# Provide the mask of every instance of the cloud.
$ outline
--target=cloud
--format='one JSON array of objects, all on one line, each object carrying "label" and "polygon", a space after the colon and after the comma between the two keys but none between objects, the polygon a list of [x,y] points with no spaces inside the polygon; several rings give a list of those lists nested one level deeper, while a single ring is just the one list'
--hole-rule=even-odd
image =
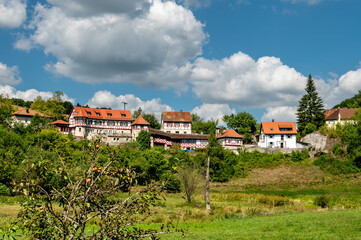
[{"label": "cloud", "polygon": [[161,117],[161,113],[164,111],[171,111],[171,107],[168,105],[162,103],[160,98],[156,98],[149,100],[144,101],[134,95],[130,94],[115,96],[111,92],[107,91],[97,91],[93,96],[87,103],[90,107],[109,107],[113,109],[124,109],[124,105],[123,102],[127,102],[126,109],[131,111],[132,113],[140,107],[141,107],[144,112],[149,113],[153,113],[160,121]]},{"label": "cloud", "polygon": [[199,8],[204,7],[208,7],[210,5],[211,1],[212,0],[179,0],[176,2],[180,2],[179,3],[184,5],[184,6],[189,8],[190,7]]},{"label": "cloud", "polygon": [[0,27],[13,28],[19,27],[26,19],[26,9],[27,5],[25,0],[0,0]]},{"label": "cloud", "polygon": [[[21,91],[17,90],[13,87],[8,85],[0,85],[0,95],[6,96],[10,98],[17,98],[22,99],[26,101],[32,101],[37,97],[39,96],[46,100],[47,99],[51,98],[54,94],[50,92],[45,92],[39,91],[35,89],[29,89],[25,91]],[[69,101],[73,103],[74,105],[75,99],[71,98],[66,94],[65,93],[62,97],[63,102],[64,101]]]},{"label": "cloud", "polygon": [[230,57],[219,60],[210,60],[203,58],[198,58],[194,63],[191,70],[190,79],[192,80],[193,90],[198,97],[207,103],[213,103],[232,104],[244,108],[259,108],[281,106],[292,106],[297,104],[297,97],[302,94],[306,83],[306,78],[294,69],[283,64],[279,58],[271,57],[264,57],[260,58],[256,61],[249,56],[241,52],[238,52]]},{"label": "cloud", "polygon": [[305,3],[309,5],[315,5],[323,1],[324,0],[280,0],[283,2],[289,2],[293,4],[301,3]]},{"label": "cloud", "polygon": [[261,121],[264,122],[270,122],[273,120],[277,122],[295,122],[296,120],[296,115],[297,107],[283,106],[279,106],[281,107],[273,107],[267,108],[265,113],[263,115]]},{"label": "cloud", "polygon": [[202,44],[206,38],[202,24],[196,20],[191,11],[171,1],[152,0],[122,1],[108,0],[99,2],[94,0],[89,2],[84,0],[74,2],[69,0],[64,1],[56,0],[49,0],[51,6],[38,4],[35,8],[35,13],[29,28],[33,29],[31,35],[19,39],[15,47],[26,50],[35,47],[40,47],[45,53],[55,55],[57,63],[48,63],[46,69],[56,74],[74,79],[81,82],[91,83],[114,82],[129,82],[144,87],[151,87],[161,89],[172,87],[183,90],[187,87],[184,83],[185,79],[179,75],[190,61],[202,53]]},{"label": "cloud", "polygon": [[224,123],[222,120],[223,116],[226,115],[235,114],[237,110],[229,108],[229,105],[225,104],[201,104],[203,105],[194,108],[191,112],[191,113],[195,113],[199,116],[205,121],[210,120],[218,120],[218,125],[223,125]]},{"label": "cloud", "polygon": [[0,84],[7,84],[14,85],[20,83],[22,80],[17,66],[9,67],[7,65],[0,62]]}]

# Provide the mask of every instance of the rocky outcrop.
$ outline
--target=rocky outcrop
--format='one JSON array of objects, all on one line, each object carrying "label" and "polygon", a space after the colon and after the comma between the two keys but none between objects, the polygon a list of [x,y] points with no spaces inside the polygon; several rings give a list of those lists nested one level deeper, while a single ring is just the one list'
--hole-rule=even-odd
[{"label": "rocky outcrop", "polygon": [[324,135],[320,132],[314,132],[309,134],[308,134],[302,138],[301,137],[301,142],[303,142],[309,144],[309,147],[311,147],[315,150],[317,151],[332,150],[335,145],[340,143],[340,141],[336,139],[330,138]]}]

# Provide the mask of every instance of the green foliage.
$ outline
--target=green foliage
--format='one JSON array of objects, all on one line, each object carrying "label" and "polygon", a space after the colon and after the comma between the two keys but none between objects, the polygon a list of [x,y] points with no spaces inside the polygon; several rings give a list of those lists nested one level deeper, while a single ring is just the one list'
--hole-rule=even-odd
[{"label": "green foliage", "polygon": [[326,208],[329,207],[330,201],[330,200],[327,196],[323,195],[319,196],[314,199],[314,205],[318,206],[322,208]]},{"label": "green foliage", "polygon": [[240,134],[251,133],[253,134],[256,130],[256,123],[257,123],[253,116],[249,113],[245,112],[241,112],[236,115],[235,114],[227,115],[223,116],[223,120],[227,125],[227,127],[235,130]]},{"label": "green foliage", "polygon": [[40,96],[34,99],[33,103],[31,105],[31,109],[37,110],[38,111],[44,114],[48,115],[52,117],[56,120],[61,119],[65,119],[64,115],[68,113],[70,108],[72,108],[72,104],[69,102],[63,102],[61,98],[64,95],[63,92],[57,91],[53,94],[53,96],[47,100],[43,100]]},{"label": "green foliage", "polygon": [[346,174],[359,172],[359,169],[354,165],[352,161],[342,161],[329,156],[330,155],[325,154],[321,155],[318,159],[314,161],[314,165],[318,166],[321,170],[328,172],[334,175]]},{"label": "green foliage", "polygon": [[10,188],[8,188],[5,184],[1,183],[0,184],[0,195],[6,195],[6,196],[11,194]]},{"label": "green foliage", "polygon": [[251,134],[249,133],[245,133],[243,137],[243,143],[248,144],[253,142],[253,138]]},{"label": "green foliage", "polygon": [[308,150],[306,149],[305,149],[301,151],[292,151],[291,156],[291,161],[296,162],[300,162],[308,158],[309,156]]},{"label": "green foliage", "polygon": [[0,94],[0,125],[6,126],[6,124],[5,120],[11,117],[11,115],[14,111],[15,110],[13,106],[11,101],[7,98],[3,97],[4,96]]},{"label": "green foliage", "polygon": [[14,133],[10,132],[6,129],[0,127],[0,161],[1,165],[0,170],[0,183],[4,184],[8,187],[10,187],[10,184],[14,177],[17,170],[17,166],[20,164],[24,157],[25,147],[23,138]]},{"label": "green foliage", "polygon": [[360,108],[361,106],[361,92],[359,89],[359,92],[352,97],[348,99],[346,99],[339,104],[336,105],[332,108]]},{"label": "green foliage", "polygon": [[215,134],[216,132],[216,128],[218,124],[218,120],[213,120],[213,119],[206,121],[205,121],[199,117],[196,113],[194,113],[191,115],[192,121],[192,131],[195,133],[211,134],[211,133]]},{"label": "green foliage", "polygon": [[325,120],[324,119],[324,108],[322,100],[318,95],[314,82],[310,74],[307,83],[305,90],[308,93],[304,94],[299,102],[299,105],[297,111],[297,118],[298,130],[302,136],[306,134],[305,130],[310,131],[314,129],[314,125],[317,129],[324,125]]},{"label": "green foliage", "polygon": [[136,140],[139,146],[140,150],[142,150],[149,149],[150,145],[150,141],[151,133],[147,131],[143,130],[142,129],[136,139]]}]

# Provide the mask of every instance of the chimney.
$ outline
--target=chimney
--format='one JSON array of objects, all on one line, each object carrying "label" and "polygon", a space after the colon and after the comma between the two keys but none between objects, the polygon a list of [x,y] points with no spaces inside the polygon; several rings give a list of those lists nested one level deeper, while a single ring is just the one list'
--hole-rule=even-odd
[{"label": "chimney", "polygon": [[29,113],[29,108],[26,108],[26,113]]},{"label": "chimney", "polygon": [[138,109],[139,116],[141,116],[142,110],[140,106]]},{"label": "chimney", "polygon": [[272,119],[272,122],[274,122],[274,119]]},{"label": "chimney", "polygon": [[182,112],[182,110],[179,111]]}]

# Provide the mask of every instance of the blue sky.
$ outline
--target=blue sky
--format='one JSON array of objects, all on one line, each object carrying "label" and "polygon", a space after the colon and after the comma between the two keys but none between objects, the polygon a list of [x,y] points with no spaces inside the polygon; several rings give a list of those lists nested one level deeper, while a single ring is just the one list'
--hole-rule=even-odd
[{"label": "blue sky", "polygon": [[223,115],[245,111],[254,115],[258,121],[294,121],[298,101],[303,94],[307,76],[312,73],[318,91],[328,108],[357,93],[361,88],[361,13],[361,2],[357,0],[182,0],[172,1],[150,0],[41,0],[0,0],[0,94],[31,100],[39,95],[46,99],[57,89],[65,93],[65,99],[84,105],[88,104],[93,107],[110,107],[120,109],[123,101],[129,102],[128,109],[133,111],[140,106],[147,112],[159,114],[170,109],[196,112],[205,119],[220,119]]}]

